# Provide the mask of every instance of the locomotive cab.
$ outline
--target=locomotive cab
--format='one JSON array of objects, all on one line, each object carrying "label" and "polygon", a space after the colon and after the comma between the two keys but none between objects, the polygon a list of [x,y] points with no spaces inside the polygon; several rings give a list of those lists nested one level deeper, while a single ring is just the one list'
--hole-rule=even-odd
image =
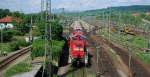
[{"label": "locomotive cab", "polygon": [[85,46],[86,44],[85,40],[82,40],[78,38],[79,39],[75,38],[77,39],[74,39],[70,41],[69,54],[69,59],[68,63],[72,63],[76,61],[79,61],[83,63],[87,64],[87,58],[88,60],[87,55],[87,51],[85,47],[87,46]]},{"label": "locomotive cab", "polygon": [[71,25],[72,30],[71,35],[70,33],[67,43],[68,41],[69,50],[68,63],[76,63],[81,62],[87,64],[88,62],[88,51],[86,49],[86,41],[85,32],[84,32],[82,27],[80,23],[81,22],[75,21],[74,25]]}]

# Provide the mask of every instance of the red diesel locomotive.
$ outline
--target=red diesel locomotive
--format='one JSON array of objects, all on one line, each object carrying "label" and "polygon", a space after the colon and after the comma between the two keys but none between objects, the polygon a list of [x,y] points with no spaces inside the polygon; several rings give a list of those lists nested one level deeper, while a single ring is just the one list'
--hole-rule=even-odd
[{"label": "red diesel locomotive", "polygon": [[75,31],[74,29],[70,36],[68,40],[69,50],[69,56],[68,63],[75,63],[73,62],[77,63],[81,63],[88,64],[88,52],[86,46],[87,45],[86,41],[86,37],[84,36],[84,32],[80,29],[76,29]]}]

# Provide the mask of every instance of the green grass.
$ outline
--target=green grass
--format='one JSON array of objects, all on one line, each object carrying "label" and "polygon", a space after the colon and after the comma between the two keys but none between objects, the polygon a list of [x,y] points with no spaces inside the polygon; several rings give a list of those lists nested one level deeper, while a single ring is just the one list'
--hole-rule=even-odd
[{"label": "green grass", "polygon": [[0,43],[0,49],[1,53],[8,53],[13,52],[20,49],[20,48],[28,46],[28,42],[27,44],[26,41],[23,39],[16,39],[18,40],[14,40],[10,42],[4,43]]},{"label": "green grass", "polygon": [[[126,49],[127,47],[135,54],[143,61],[148,64],[150,64],[150,56],[149,58],[150,54],[150,53],[145,54],[142,50],[139,49],[141,49],[149,47],[148,46],[148,44],[146,40],[148,40],[141,36],[136,35],[138,36],[133,36],[128,34],[120,33],[122,34],[111,32],[110,33],[110,39],[111,41],[119,44],[125,47]],[[103,35],[104,38],[108,39],[109,35],[109,32],[108,34],[107,29],[102,29],[100,33],[102,35]]]},{"label": "green grass", "polygon": [[[36,39],[38,40],[34,40],[32,45],[33,49],[32,47],[32,54],[31,52],[32,58],[44,56],[45,50],[45,40],[43,39]],[[65,42],[64,41],[60,41],[52,40],[52,52],[53,58],[57,60],[59,57]],[[48,53],[48,52],[47,51],[47,53]]]},{"label": "green grass", "polygon": [[19,74],[21,73],[30,71],[32,69],[32,65],[30,63],[30,59],[29,58],[24,61],[18,64],[7,70],[5,74],[4,73],[4,77],[10,77],[14,75]]},{"label": "green grass", "polygon": [[11,45],[10,47],[9,43],[0,43],[1,48],[0,49],[1,53],[7,53],[11,52]]},{"label": "green grass", "polygon": [[150,64],[150,54],[145,53],[142,53],[138,54],[138,57],[140,57],[140,59],[144,61],[146,64]]}]

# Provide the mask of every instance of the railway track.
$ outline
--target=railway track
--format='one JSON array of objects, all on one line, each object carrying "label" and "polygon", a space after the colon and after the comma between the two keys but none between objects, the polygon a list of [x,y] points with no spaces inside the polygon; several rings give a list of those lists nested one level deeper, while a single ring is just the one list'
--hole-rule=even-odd
[{"label": "railway track", "polygon": [[[109,53],[106,48],[110,47],[112,49],[118,54],[116,55],[119,55],[121,59],[126,66],[128,66],[129,62],[129,52],[126,50],[119,47],[121,46],[116,46],[116,44],[112,43],[106,39],[105,39],[100,36],[98,36],[90,34],[90,30],[89,33],[86,31],[90,29],[83,28],[87,26],[88,25],[84,26],[85,23],[80,22],[78,25],[81,25],[83,29],[83,30],[86,34],[89,46],[89,50],[92,50],[88,53],[92,54],[93,57],[92,58],[90,70],[96,72],[94,73],[98,75],[95,77],[122,77],[118,72],[116,69],[116,68],[113,63],[113,61],[110,56],[111,55],[107,53]],[[139,60],[133,55],[132,54],[131,64],[131,68],[128,67],[126,68],[131,70],[129,72],[133,74],[129,77],[150,77],[150,72],[146,66]],[[81,68],[74,71],[73,70],[72,77],[88,77],[89,74],[90,73],[84,70],[86,68]],[[96,51],[96,47],[99,46],[100,44],[100,48],[98,50],[97,48],[97,53]],[[92,35],[94,38],[94,39],[91,37]],[[107,46],[109,47],[104,47]],[[98,54],[99,56],[96,55]],[[103,45],[104,44],[106,45]],[[94,49],[91,49],[92,48]]]},{"label": "railway track", "polygon": [[17,52],[7,57],[1,61],[0,62],[0,71],[2,71],[8,67],[6,66],[9,66],[12,62],[13,64],[13,60],[14,61],[20,57],[24,55],[30,51],[31,51],[31,47],[33,46],[30,46],[26,47],[20,50],[16,51]]},{"label": "railway track", "polygon": [[[132,76],[130,77],[150,77],[150,70],[149,66],[148,66],[141,61],[133,54],[131,56],[131,66],[130,64],[131,68],[128,67],[130,70],[132,74]],[[112,42],[107,40],[107,39],[102,38],[101,36],[97,36],[93,35],[93,38],[94,36],[95,40],[100,41],[106,44],[116,52],[121,58],[127,67],[129,64],[129,51],[127,49],[123,48],[120,46],[114,43],[112,43]],[[140,33],[143,34],[145,33]]]},{"label": "railway track", "polygon": [[73,71],[72,76],[73,77],[89,77],[87,76],[87,72],[86,68],[82,67],[84,68],[72,68],[77,71]]},{"label": "railway track", "polygon": [[99,50],[99,56],[100,56],[99,60],[100,64],[99,62],[99,69],[101,67],[100,71],[100,75],[107,77],[120,77],[117,71],[116,70],[116,69],[113,65],[113,63],[110,56],[108,54],[104,46],[102,46]]},{"label": "railway track", "polygon": [[[61,77],[89,77],[87,76],[88,72],[87,74],[87,68],[82,65],[80,66],[82,67],[78,66],[80,67],[76,66],[73,65],[69,67],[63,66],[62,67],[66,68],[64,69],[60,69],[59,72],[61,73],[57,74]],[[75,26],[78,25],[78,27],[82,27],[80,25],[82,25],[78,22],[80,21],[76,21],[70,25],[69,33],[70,31],[71,33],[73,30],[73,28],[77,28],[73,26]],[[65,59],[63,58],[68,55],[65,54],[68,54],[67,53],[66,53],[62,54],[63,59],[62,57],[63,61]],[[68,53],[69,56],[69,53],[68,46],[64,52],[68,51]],[[61,63],[63,63],[65,65],[64,63],[66,62],[62,61]],[[68,71],[65,70],[68,69]],[[67,34],[68,34],[68,33],[64,33]],[[68,61],[67,60],[67,62],[68,62]],[[75,65],[76,65],[76,64],[75,63]],[[69,73],[70,73],[70,74],[69,75]]]},{"label": "railway track", "polygon": [[[130,69],[132,73],[132,77],[150,77],[150,74],[147,66],[143,65],[145,64],[143,63],[133,55],[132,54],[131,63],[131,68]],[[99,36],[94,36],[94,37],[97,41],[101,41],[106,44],[110,46],[121,58],[128,67],[129,61],[129,52],[125,49],[121,48],[118,46],[117,46],[114,44],[103,38]]]},{"label": "railway track", "polygon": [[95,68],[94,72],[95,70],[96,76],[97,77],[120,77],[120,76],[116,70],[116,68],[115,68],[112,60],[110,56],[107,52],[105,48],[105,46],[104,48],[101,44],[97,45],[99,44],[95,45],[97,42],[93,41],[91,41],[90,44],[90,46],[95,46],[94,51],[90,51],[94,53],[92,53],[93,55],[93,59],[92,66],[93,64]]},{"label": "railway track", "polygon": [[[108,55],[106,49],[105,51],[105,47],[101,44],[103,43],[99,44],[98,43],[98,42],[91,39],[90,40],[90,35],[92,34],[90,34],[87,32],[86,31],[88,38],[89,46],[92,47],[94,46],[94,50],[92,51],[91,52],[92,56],[93,54],[93,60],[92,64],[94,65],[95,69],[96,70],[94,70],[97,75],[95,76],[98,77],[102,77],[100,76],[107,77],[120,77],[120,76],[116,70],[116,69],[113,65],[113,63],[110,56]],[[86,22],[82,23],[81,21],[81,25],[84,25],[85,23]],[[87,23],[86,25],[88,25]],[[84,26],[83,27],[84,29]],[[90,30],[89,31],[90,33]],[[96,51],[98,52],[95,52]]]},{"label": "railway track", "polygon": [[[76,71],[73,72],[73,74],[72,74],[73,76],[72,77],[87,77],[88,74],[87,72],[87,67],[85,65],[81,65],[81,68],[75,67],[73,69],[75,69]],[[83,32],[85,32],[86,33],[87,30],[83,27],[82,23],[79,20],[78,25],[80,25],[83,30]],[[87,34],[85,34],[87,36]],[[77,69],[77,70],[76,69]]]}]

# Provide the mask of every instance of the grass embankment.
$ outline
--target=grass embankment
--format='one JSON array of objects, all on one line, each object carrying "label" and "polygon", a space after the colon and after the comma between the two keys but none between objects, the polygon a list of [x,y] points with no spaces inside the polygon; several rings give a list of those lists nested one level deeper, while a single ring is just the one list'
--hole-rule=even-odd
[{"label": "grass embankment", "polygon": [[7,54],[11,52],[13,52],[22,48],[28,46],[28,42],[27,44],[26,41],[23,39],[18,39],[14,40],[10,42],[4,43],[0,43],[0,45],[1,49],[0,47],[1,54]]},{"label": "grass embankment", "polygon": [[150,54],[148,53],[146,53],[139,49],[147,48],[148,46],[147,40],[143,37],[141,36],[136,35],[136,36],[131,35],[122,33],[118,33],[110,32],[110,33],[109,35],[108,29],[102,29],[100,33],[104,38],[109,39],[110,37],[110,40],[123,46],[127,48],[127,46],[130,50],[131,51],[135,54],[142,60],[146,63],[149,64],[150,64]]},{"label": "grass embankment", "polygon": [[17,64],[9,69],[8,69],[4,75],[4,77],[10,77],[14,75],[19,74],[25,72],[30,72],[28,71],[32,70],[31,60],[32,59],[28,58],[27,59],[18,64]]}]

